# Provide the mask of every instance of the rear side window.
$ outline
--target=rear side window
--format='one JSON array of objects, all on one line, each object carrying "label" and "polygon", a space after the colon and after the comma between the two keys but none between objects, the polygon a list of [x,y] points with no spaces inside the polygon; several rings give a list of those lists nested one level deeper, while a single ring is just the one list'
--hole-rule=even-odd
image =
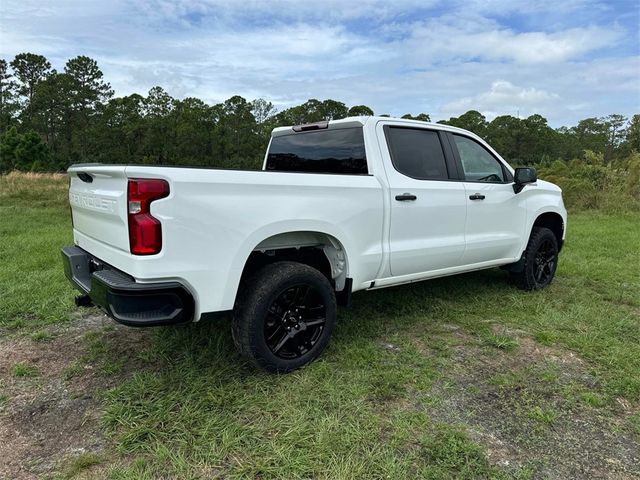
[{"label": "rear side window", "polygon": [[362,127],[351,128],[335,129],[297,133],[272,138],[267,158],[266,170],[294,172],[345,174],[368,174]]},{"label": "rear side window", "polygon": [[442,146],[437,132],[428,130],[398,127],[388,127],[386,134],[393,164],[397,171],[412,178],[426,180],[445,180],[449,178]]}]

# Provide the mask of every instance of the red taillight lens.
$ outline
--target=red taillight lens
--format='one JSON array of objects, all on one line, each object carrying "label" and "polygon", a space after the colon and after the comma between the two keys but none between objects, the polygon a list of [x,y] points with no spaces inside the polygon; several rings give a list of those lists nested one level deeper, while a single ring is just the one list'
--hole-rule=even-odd
[{"label": "red taillight lens", "polygon": [[130,250],[133,255],[150,255],[159,253],[162,247],[162,238],[161,223],[150,214],[150,204],[155,200],[169,196],[169,185],[165,180],[157,179],[128,179],[128,218]]}]

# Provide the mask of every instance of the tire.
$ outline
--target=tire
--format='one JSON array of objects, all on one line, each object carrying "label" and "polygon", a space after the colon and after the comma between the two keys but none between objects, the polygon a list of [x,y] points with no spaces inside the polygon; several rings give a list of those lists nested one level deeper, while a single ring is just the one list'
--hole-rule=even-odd
[{"label": "tire", "polygon": [[254,274],[248,281],[243,283],[234,312],[232,324],[232,333],[235,345],[240,353],[265,370],[278,373],[289,372],[309,363],[318,357],[327,346],[336,321],[337,310],[335,294],[329,281],[321,272],[304,264],[287,261],[283,261],[267,265]]},{"label": "tire", "polygon": [[544,288],[552,282],[557,268],[558,260],[558,245],[557,240],[554,234],[550,229],[542,227],[534,227],[531,234],[528,244],[523,255],[524,263],[522,272],[512,272],[511,276],[516,286],[521,289],[530,291]]}]

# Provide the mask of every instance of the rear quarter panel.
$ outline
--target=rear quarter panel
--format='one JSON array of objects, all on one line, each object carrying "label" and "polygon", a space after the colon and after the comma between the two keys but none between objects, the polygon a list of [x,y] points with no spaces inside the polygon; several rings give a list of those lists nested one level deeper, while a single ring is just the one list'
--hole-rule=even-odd
[{"label": "rear quarter panel", "polygon": [[352,278],[355,287],[375,278],[381,262],[383,193],[379,181],[371,175],[337,175],[192,169],[130,166],[126,170],[127,177],[162,178],[170,182],[171,196],[151,203],[151,213],[163,223],[163,248],[160,254],[148,257],[129,257],[125,271],[143,282],[161,278],[173,278],[183,281],[195,295],[198,313],[227,310],[233,307],[242,271],[248,257],[258,244],[272,235],[296,231],[317,231],[333,236],[343,245],[347,259],[348,276]]}]

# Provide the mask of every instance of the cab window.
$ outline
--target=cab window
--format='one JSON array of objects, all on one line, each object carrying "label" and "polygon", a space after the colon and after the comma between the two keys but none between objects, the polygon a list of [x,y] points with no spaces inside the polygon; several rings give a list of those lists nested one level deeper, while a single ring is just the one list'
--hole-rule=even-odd
[{"label": "cab window", "polygon": [[399,172],[414,179],[427,180],[448,180],[448,173],[445,158],[439,136],[437,132],[430,130],[415,128],[397,127],[391,126],[386,129],[386,136],[394,168]]},{"label": "cab window", "polygon": [[465,180],[477,182],[501,183],[505,182],[505,175],[503,167],[501,163],[479,143],[467,137],[459,135],[453,134],[454,141],[458,151],[462,165]]},{"label": "cab window", "polygon": [[312,173],[323,173],[360,175],[368,173],[362,126],[354,128],[337,128],[276,136],[272,138],[266,162],[266,170],[271,171]]}]

